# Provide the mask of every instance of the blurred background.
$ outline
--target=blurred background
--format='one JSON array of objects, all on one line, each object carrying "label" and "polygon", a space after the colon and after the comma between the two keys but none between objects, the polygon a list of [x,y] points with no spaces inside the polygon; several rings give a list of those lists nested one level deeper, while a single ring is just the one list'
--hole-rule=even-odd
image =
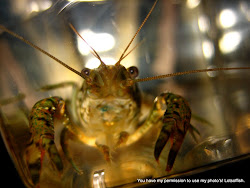
[{"label": "blurred background", "polygon": [[[160,0],[149,19],[135,40],[130,49],[139,44],[122,62],[125,67],[138,66],[141,78],[182,71],[221,67],[249,67],[250,45],[250,2],[246,0]],[[98,67],[98,61],[90,52],[88,48],[80,38],[69,28],[68,23],[72,23],[77,30],[83,37],[98,53],[106,64],[114,64],[119,58],[153,4],[155,0],[84,0],[69,1],[63,0],[1,0],[0,5],[0,23],[15,32],[39,46],[78,71],[85,67],[92,68]],[[217,173],[222,177],[228,173],[228,166],[210,171],[211,166],[218,167],[222,164],[230,165],[230,161],[239,161],[233,164],[232,178],[246,175],[237,166],[244,168],[247,163],[249,167],[250,111],[250,72],[246,70],[238,71],[225,71],[186,75],[162,80],[156,80],[138,84],[143,92],[154,98],[164,91],[170,91],[186,98],[190,104],[193,114],[209,121],[213,126],[208,126],[194,118],[192,122],[201,134],[196,144],[188,134],[180,154],[179,161],[185,158],[185,167],[181,168],[177,165],[176,172],[205,166],[202,171],[209,177]],[[20,41],[7,34],[0,31],[0,85],[1,134],[11,156],[20,174],[22,170],[17,165],[25,145],[19,147],[17,143],[24,143],[27,138],[28,123],[27,118],[30,110],[36,101],[49,96],[58,95],[64,98],[70,98],[71,88],[63,88],[47,92],[36,91],[43,86],[69,81],[74,81],[81,85],[82,78],[66,69],[48,57]],[[9,173],[2,172],[4,177],[18,177],[9,158],[6,150],[2,141],[1,145],[2,161],[8,161]]]}]

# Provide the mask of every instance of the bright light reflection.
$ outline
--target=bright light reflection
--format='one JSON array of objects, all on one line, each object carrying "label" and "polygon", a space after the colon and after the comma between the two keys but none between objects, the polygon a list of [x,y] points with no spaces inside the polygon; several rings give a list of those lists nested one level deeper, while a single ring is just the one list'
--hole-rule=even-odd
[{"label": "bright light reflection", "polygon": [[105,181],[104,174],[105,176],[104,170],[100,170],[102,171],[98,171],[94,172],[93,179],[93,187],[96,188],[103,188],[107,187],[105,185]]},{"label": "bright light reflection", "polygon": [[196,7],[200,4],[200,0],[187,0],[186,3],[187,7],[191,9],[195,8]]},{"label": "bright light reflection", "polygon": [[36,12],[43,11],[48,9],[52,6],[52,2],[49,0],[45,0],[41,2],[31,1],[29,5],[29,11],[32,12]]},{"label": "bright light reflection", "polygon": [[[87,68],[91,69],[98,68],[100,64],[100,61],[96,58],[92,58],[88,60],[85,66]],[[108,57],[104,58],[106,57],[102,58],[103,62],[107,65],[115,65],[116,61],[115,59],[110,57]]]},{"label": "bright light reflection", "polygon": [[219,16],[219,23],[222,28],[228,28],[233,26],[233,24],[234,26],[237,20],[236,15],[234,11],[230,9],[225,9],[223,10],[222,10]]},{"label": "bright light reflection", "polygon": [[35,2],[31,2],[30,5],[31,12],[38,12],[39,11],[39,7],[37,3]]},{"label": "bright light reflection", "polygon": [[202,42],[202,47],[203,53],[205,57],[205,58],[209,59],[210,58],[214,55],[214,46],[212,42],[208,40],[206,40]]},{"label": "bright light reflection", "polygon": [[241,34],[239,32],[233,31],[235,32],[229,32],[223,35],[221,39],[219,41],[219,47],[222,53],[228,53],[232,52],[237,48],[240,43],[242,39],[242,38]]},{"label": "bright light reflection", "polygon": [[[218,72],[216,71],[208,71],[207,74],[209,77],[216,77],[218,74]],[[218,67],[211,65],[212,66],[208,66],[207,69],[211,69],[216,68]]]},{"label": "bright light reflection", "polygon": [[70,2],[95,2],[104,1],[106,0],[67,0]]},{"label": "bright light reflection", "polygon": [[208,18],[205,16],[203,15],[199,17],[198,20],[198,25],[201,32],[207,32],[208,31],[210,26],[210,22]]},{"label": "bright light reflection", "polygon": [[[98,52],[102,52],[111,50],[115,45],[115,41],[114,37],[110,34],[106,33],[95,33],[89,30],[85,30],[79,32],[82,37],[87,41],[90,46]],[[89,47],[80,37],[77,38],[78,44],[78,48],[81,54],[86,55],[88,55],[89,54],[91,49]]]}]

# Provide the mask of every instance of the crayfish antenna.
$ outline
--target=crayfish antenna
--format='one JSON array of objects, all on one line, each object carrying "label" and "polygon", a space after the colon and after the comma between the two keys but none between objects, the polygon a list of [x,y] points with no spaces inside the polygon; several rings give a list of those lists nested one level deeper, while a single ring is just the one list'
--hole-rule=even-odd
[{"label": "crayfish antenna", "polygon": [[100,60],[102,66],[106,66],[104,62],[103,62],[101,58],[94,48],[89,45],[88,43],[80,34],[70,22],[69,24],[70,28],[84,41],[91,50],[90,52],[98,59]]},{"label": "crayfish antenna", "polygon": [[121,62],[128,54],[125,56],[125,54],[132,43],[142,28],[148,19],[155,7],[158,1],[159,0],[156,0],[152,7],[151,8],[149,12],[138,29],[133,37],[125,49],[118,61],[115,65],[120,65]]},{"label": "crayfish antenna", "polygon": [[120,62],[124,59],[138,47],[143,43],[145,42],[145,39],[144,39],[137,44],[125,55],[123,57]]},{"label": "crayfish antenna", "polygon": [[207,69],[193,70],[181,72],[172,73],[163,75],[156,76],[144,78],[136,79],[133,81],[138,82],[143,82],[148,81],[161,79],[165,78],[178,76],[192,74],[197,73],[208,72],[219,71],[238,70],[246,70],[250,69],[250,67],[233,67],[231,68],[217,68]]},{"label": "crayfish antenna", "polygon": [[0,29],[8,33],[14,37],[22,41],[32,47],[36,49],[42,53],[46,55],[57,62],[62,65],[66,68],[75,73],[83,78],[82,74],[68,65],[57,58],[51,54],[44,50],[39,47],[26,39],[14,32],[13,32],[5,27],[6,26],[0,25]]}]

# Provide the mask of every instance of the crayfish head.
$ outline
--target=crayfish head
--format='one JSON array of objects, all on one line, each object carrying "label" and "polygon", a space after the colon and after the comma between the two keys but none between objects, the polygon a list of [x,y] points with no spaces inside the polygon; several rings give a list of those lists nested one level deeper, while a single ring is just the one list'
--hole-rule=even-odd
[{"label": "crayfish head", "polygon": [[95,136],[100,135],[97,133],[103,134],[103,132],[111,132],[119,135],[123,131],[128,131],[129,127],[134,127],[138,114],[140,114],[141,96],[136,83],[134,82],[134,78],[138,75],[138,71],[136,67],[131,67],[127,69],[121,65],[104,65],[106,66],[101,65],[96,69],[83,69],[82,74],[84,75],[85,81],[83,85],[83,93],[81,106],[81,115],[85,126],[94,133]]},{"label": "crayfish head", "polygon": [[112,96],[116,98],[133,98],[134,95],[138,95],[138,89],[137,85],[134,80],[138,75],[138,70],[137,68],[133,66],[126,69],[123,65],[118,64],[114,65],[109,65],[101,64],[98,68],[94,69],[92,69],[84,68],[81,72],[82,76],[85,80],[83,89],[85,90],[84,92],[86,93],[86,97],[94,98],[98,98],[98,99],[107,97],[108,96]]}]

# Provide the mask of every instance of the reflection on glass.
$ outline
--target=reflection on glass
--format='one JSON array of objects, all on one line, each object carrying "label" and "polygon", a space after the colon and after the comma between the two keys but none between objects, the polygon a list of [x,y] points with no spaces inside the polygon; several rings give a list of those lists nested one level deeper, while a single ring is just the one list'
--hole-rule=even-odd
[{"label": "reflection on glass", "polygon": [[[91,58],[88,60],[87,61],[85,65],[86,68],[92,69],[96,68],[100,65],[100,61],[96,58]],[[103,57],[101,58],[106,65],[114,65],[116,62],[117,61],[113,58],[111,57]]]},{"label": "reflection on glass", "polygon": [[[110,34],[106,33],[95,33],[89,30],[84,30],[79,32],[82,37],[86,40],[88,44],[98,52],[103,52],[111,50],[115,45],[115,41],[114,37]],[[79,37],[77,40],[78,44],[78,48],[82,55],[88,55],[90,52],[90,47]]]},{"label": "reflection on glass", "polygon": [[96,188],[106,188],[105,183],[105,176],[104,178],[105,173],[104,170],[102,170],[94,172],[93,179],[93,187]]},{"label": "reflection on glass", "polygon": [[219,25],[223,28],[228,28],[234,26],[237,21],[237,19],[236,15],[234,11],[230,9],[224,9],[224,11],[223,9],[219,15]]},{"label": "reflection on glass", "polygon": [[208,17],[204,15],[201,15],[198,19],[198,25],[201,32],[207,32],[209,30],[210,24]]},{"label": "reflection on glass", "polygon": [[200,4],[200,0],[187,0],[186,4],[188,8],[192,9],[196,7]]},{"label": "reflection on glass", "polygon": [[203,53],[206,59],[207,57],[208,59],[213,57],[214,55],[214,47],[212,42],[208,40],[204,40],[202,43],[202,47]]},{"label": "reflection on glass", "polygon": [[219,41],[219,47],[222,53],[229,53],[234,51],[235,50],[236,50],[242,39],[241,33],[236,31],[231,31],[233,32],[229,32],[225,33]]}]

